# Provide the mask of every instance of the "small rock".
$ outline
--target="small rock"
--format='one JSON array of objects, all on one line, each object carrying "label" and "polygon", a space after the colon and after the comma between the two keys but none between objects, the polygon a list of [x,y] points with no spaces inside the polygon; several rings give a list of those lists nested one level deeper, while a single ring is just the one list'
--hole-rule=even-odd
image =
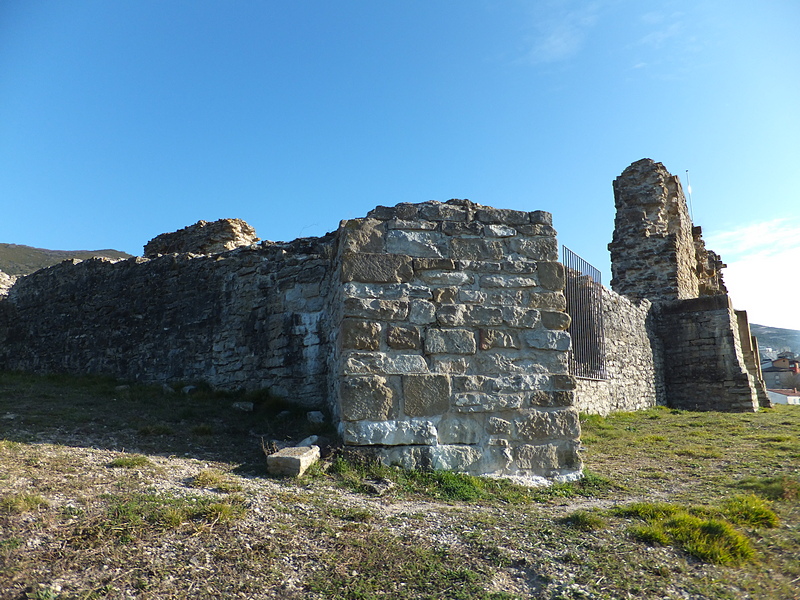
[{"label": "small rock", "polygon": [[370,480],[363,480],[362,483],[368,492],[378,496],[382,496],[392,489],[395,485],[392,481],[382,478],[378,479]]},{"label": "small rock", "polygon": [[292,413],[290,412],[292,411],[284,410],[277,414],[275,418],[278,419],[286,419],[290,417]]},{"label": "small rock", "polygon": [[186,385],[188,386],[184,386],[181,390],[181,393],[185,395],[189,395],[196,391],[197,390],[197,386],[191,385]]},{"label": "small rock", "polygon": [[130,389],[130,385],[125,384],[123,385],[119,385],[115,387],[115,391],[125,391]]},{"label": "small rock", "polygon": [[252,412],[254,409],[254,402],[238,401],[232,404],[232,408],[242,411],[247,412]]},{"label": "small rock", "polygon": [[309,423],[316,424],[321,424],[325,422],[325,418],[324,414],[320,411],[311,411],[307,413],[307,419]]},{"label": "small rock", "polygon": [[318,445],[319,436],[315,435],[311,435],[298,443],[297,446],[302,447],[310,446],[314,445]]},{"label": "small rock", "polygon": [[162,385],[162,392],[168,394],[173,394],[176,392],[175,391],[172,387],[165,383],[165,384]]}]

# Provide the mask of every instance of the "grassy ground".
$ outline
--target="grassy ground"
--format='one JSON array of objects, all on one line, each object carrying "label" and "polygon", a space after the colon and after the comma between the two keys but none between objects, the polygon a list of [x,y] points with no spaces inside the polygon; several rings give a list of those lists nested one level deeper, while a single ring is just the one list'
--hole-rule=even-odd
[{"label": "grassy ground", "polygon": [[[112,380],[0,374],[0,599],[166,598],[473,598],[602,599],[637,598],[800,599],[800,409],[784,406],[754,414],[690,413],[659,408],[634,414],[583,418],[583,441],[587,478],[582,482],[533,491],[501,482],[443,473],[407,472],[351,460],[336,451],[301,480],[268,478],[261,444],[328,433],[266,395],[220,395],[201,388],[190,395],[141,386],[121,387]],[[253,401],[254,412],[242,412],[230,406],[237,401]]]}]

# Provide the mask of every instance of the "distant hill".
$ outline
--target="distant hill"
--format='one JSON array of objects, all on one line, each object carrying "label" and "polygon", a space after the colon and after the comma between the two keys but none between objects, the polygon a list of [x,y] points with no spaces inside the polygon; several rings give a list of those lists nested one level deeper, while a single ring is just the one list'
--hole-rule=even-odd
[{"label": "distant hill", "polygon": [[800,331],[796,330],[771,327],[764,326],[756,324],[750,324],[751,333],[757,337],[759,349],[762,349],[762,355],[764,348],[770,348],[778,352],[788,350],[800,355]]},{"label": "distant hill", "polygon": [[90,251],[86,250],[69,251],[41,249],[23,245],[0,243],[0,270],[10,275],[27,275],[42,268],[51,266],[71,258],[84,259],[96,257],[103,257],[115,259],[122,259],[132,257],[128,254],[120,251],[110,249]]}]

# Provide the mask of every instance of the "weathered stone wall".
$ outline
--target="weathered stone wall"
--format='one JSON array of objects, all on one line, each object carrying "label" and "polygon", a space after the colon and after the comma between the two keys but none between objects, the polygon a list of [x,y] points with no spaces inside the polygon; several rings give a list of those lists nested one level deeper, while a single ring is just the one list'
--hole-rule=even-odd
[{"label": "weathered stone wall", "polygon": [[616,214],[613,238],[609,246],[612,264],[612,289],[623,295],[647,298],[653,302],[698,297],[697,261],[691,223],[685,199],[679,179],[668,172],[664,166],[649,159],[643,159],[630,165],[614,182]]},{"label": "weathered stone wall", "polygon": [[660,336],[664,341],[664,373],[666,390],[670,406],[688,410],[755,411],[759,405],[756,383],[748,371],[741,348],[737,318],[727,295],[715,295],[669,303],[661,306],[658,319]]},{"label": "weathered stone wall", "polygon": [[661,342],[657,334],[650,302],[645,299],[630,299],[602,287],[602,306],[604,330],[605,362],[607,379],[576,378],[576,408],[582,413],[607,415],[611,412],[639,410],[666,403],[664,390]]},{"label": "weathered stone wall", "polygon": [[377,208],[364,219],[344,222],[341,231],[341,276],[343,283],[343,317],[339,343],[338,372],[341,433],[345,444],[380,447],[379,455],[387,462],[526,478],[571,478],[579,475],[582,464],[577,452],[580,425],[574,405],[574,379],[567,374],[568,324],[563,293],[564,269],[557,259],[557,244],[549,213],[498,210],[463,201]]},{"label": "weathered stone wall", "polygon": [[671,407],[711,410],[756,410],[760,403],[768,405],[764,383],[747,348],[751,343],[749,332],[740,335],[740,321],[732,309],[720,272],[724,265],[717,254],[705,248],[700,227],[692,227],[679,179],[668,172],[661,163],[645,158],[630,165],[613,183],[617,210],[614,236],[609,248],[612,260],[612,287],[616,292],[635,298],[646,298],[652,302],[664,351],[663,362],[666,397]]},{"label": "weathered stone wall", "polygon": [[333,328],[323,307],[331,280],[333,237],[278,244],[266,243],[211,256],[167,255],[152,259],[137,258],[116,262],[105,259],[66,262],[20,279],[0,306],[0,368],[45,372],[104,373],[131,380],[148,382],[203,380],[222,388],[269,388],[299,404],[321,406],[327,395],[327,357],[330,347],[329,332]]}]

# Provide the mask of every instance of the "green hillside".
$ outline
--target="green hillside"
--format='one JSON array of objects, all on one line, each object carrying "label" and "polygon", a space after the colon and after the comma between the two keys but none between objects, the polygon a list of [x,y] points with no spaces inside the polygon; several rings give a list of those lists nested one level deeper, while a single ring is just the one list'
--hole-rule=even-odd
[{"label": "green hillside", "polygon": [[89,251],[90,250],[80,250],[70,251],[41,249],[23,245],[0,243],[0,270],[11,275],[27,275],[42,268],[54,265],[71,258],[84,259],[96,257],[103,257],[117,259],[128,258],[132,255],[119,251],[110,249]]}]

